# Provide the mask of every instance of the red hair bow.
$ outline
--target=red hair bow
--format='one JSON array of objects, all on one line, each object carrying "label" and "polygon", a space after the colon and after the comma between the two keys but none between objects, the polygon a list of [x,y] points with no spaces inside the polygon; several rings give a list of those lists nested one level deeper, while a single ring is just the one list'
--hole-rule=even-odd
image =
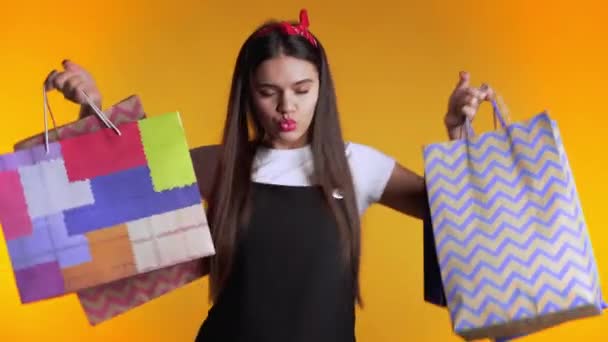
[{"label": "red hair bow", "polygon": [[304,8],[300,11],[299,22],[297,25],[293,25],[286,21],[273,25],[264,28],[259,31],[257,35],[263,35],[268,33],[277,29],[288,35],[298,35],[303,37],[307,39],[313,46],[317,47],[317,41],[309,31],[308,29],[309,25],[309,20],[307,12]]}]

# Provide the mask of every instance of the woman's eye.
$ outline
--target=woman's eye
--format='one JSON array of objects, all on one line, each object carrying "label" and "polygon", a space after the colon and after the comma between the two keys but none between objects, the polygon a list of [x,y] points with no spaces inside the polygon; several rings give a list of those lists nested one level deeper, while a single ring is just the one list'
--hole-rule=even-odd
[{"label": "woman's eye", "polygon": [[[263,88],[264,89],[259,89],[258,92],[262,97],[269,97],[276,96],[278,92],[276,90]],[[301,89],[296,89],[295,88],[294,93],[298,95],[303,95],[309,93],[310,89],[308,88],[299,88]]]},{"label": "woman's eye", "polygon": [[275,95],[275,92],[270,90],[261,90],[260,89],[259,94],[264,97],[269,97]]}]

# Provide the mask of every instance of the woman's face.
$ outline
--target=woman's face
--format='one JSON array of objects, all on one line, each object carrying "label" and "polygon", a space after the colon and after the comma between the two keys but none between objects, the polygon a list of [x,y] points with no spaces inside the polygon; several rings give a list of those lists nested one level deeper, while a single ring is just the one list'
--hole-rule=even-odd
[{"label": "woman's face", "polygon": [[283,149],[302,147],[308,143],[308,131],[313,118],[319,94],[319,76],[315,65],[305,60],[282,55],[275,58],[267,60],[258,67],[253,77],[251,86],[254,111],[266,133],[265,141],[274,148]]}]

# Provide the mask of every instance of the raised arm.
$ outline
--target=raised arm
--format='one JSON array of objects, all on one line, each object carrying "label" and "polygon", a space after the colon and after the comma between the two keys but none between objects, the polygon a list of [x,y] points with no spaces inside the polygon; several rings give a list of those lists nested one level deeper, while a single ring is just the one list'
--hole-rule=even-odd
[{"label": "raised arm", "polygon": [[[407,215],[422,219],[428,213],[428,202],[424,177],[397,163],[396,164],[388,181],[379,203],[403,213]],[[470,78],[469,74],[465,72],[461,72],[456,86],[449,98],[447,112],[444,118],[444,123],[450,140],[459,138],[464,125],[466,118],[473,119],[481,103],[491,99],[494,95],[492,89],[484,84],[477,88],[471,87],[469,83]]]}]

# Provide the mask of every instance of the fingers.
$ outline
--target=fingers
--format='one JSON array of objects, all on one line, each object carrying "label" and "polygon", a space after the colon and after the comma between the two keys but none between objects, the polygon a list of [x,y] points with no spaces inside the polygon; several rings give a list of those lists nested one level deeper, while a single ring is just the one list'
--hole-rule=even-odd
[{"label": "fingers", "polygon": [[87,102],[85,97],[82,93],[83,91],[88,93],[93,101],[97,103],[98,97],[96,87],[92,79],[83,67],[77,64],[68,60],[64,60],[62,63],[64,70],[62,71],[53,70],[47,77],[44,83],[46,91],[55,89],[62,93],[65,98],[79,104],[84,104]]},{"label": "fingers", "polygon": [[67,60],[62,61],[62,66],[63,66],[65,70],[76,71],[81,72],[85,72],[85,69],[81,66],[70,60],[69,60],[65,59]]},{"label": "fingers", "polygon": [[493,99],[495,98],[495,94],[494,90],[487,84],[485,83],[481,85],[480,89],[481,95],[482,95],[484,100],[488,101]]},{"label": "fingers", "polygon": [[54,89],[53,82],[54,77],[56,77],[57,72],[56,70],[52,70],[47,77],[44,82],[44,87],[46,91],[50,91],[50,90]]},{"label": "fingers", "polygon": [[465,71],[461,71],[459,74],[459,79],[457,85],[457,89],[464,89],[468,87],[469,85],[470,74],[469,73]]},{"label": "fingers", "polygon": [[81,74],[76,74],[65,81],[62,88],[65,99],[73,99],[76,103],[81,103],[85,100],[81,92],[86,84],[85,78]]},{"label": "fingers", "polygon": [[479,87],[472,87],[470,84],[470,74],[467,72],[461,72],[459,75],[459,79],[456,87],[449,98],[448,107],[448,112],[446,115],[446,124],[449,127],[454,127],[458,125],[453,125],[449,122],[472,122],[482,102],[486,101],[490,101],[494,99],[495,95],[494,91],[487,84],[483,84]]},{"label": "fingers", "polygon": [[60,72],[56,73],[52,78],[51,83],[54,88],[64,92],[66,88],[68,81],[71,87],[77,80],[82,78],[82,75],[77,72],[78,71],[69,70],[68,71]]},{"label": "fingers", "polygon": [[469,106],[473,108],[478,108],[481,103],[483,100],[484,95],[483,94],[479,89],[475,88],[467,88],[466,90],[466,94],[463,99],[462,104],[464,106]]},{"label": "fingers", "polygon": [[474,118],[477,111],[477,106],[465,105],[461,107],[461,112],[466,116],[467,120],[472,121],[473,121]]},{"label": "fingers", "polygon": [[472,105],[478,105],[484,101],[491,101],[494,97],[494,93],[493,89],[488,86],[487,84],[483,84],[480,88],[476,88],[470,87],[465,90],[466,93],[465,98],[465,102]]},{"label": "fingers", "polygon": [[50,89],[56,89],[63,94],[64,98],[75,102],[83,105],[84,98],[79,91],[86,83],[86,79],[83,75],[76,71],[72,70],[61,72],[56,72],[50,76],[48,83]]},{"label": "fingers", "polygon": [[469,106],[476,108],[478,107],[481,101],[480,100],[478,96],[472,95],[467,95],[464,100],[464,105]]},{"label": "fingers", "polygon": [[489,101],[493,99],[495,94],[493,90],[488,85],[484,83],[478,88],[470,86],[470,75],[467,71],[463,71],[459,73],[459,79],[454,94],[458,98],[460,98],[460,104],[476,108],[484,101]]}]

